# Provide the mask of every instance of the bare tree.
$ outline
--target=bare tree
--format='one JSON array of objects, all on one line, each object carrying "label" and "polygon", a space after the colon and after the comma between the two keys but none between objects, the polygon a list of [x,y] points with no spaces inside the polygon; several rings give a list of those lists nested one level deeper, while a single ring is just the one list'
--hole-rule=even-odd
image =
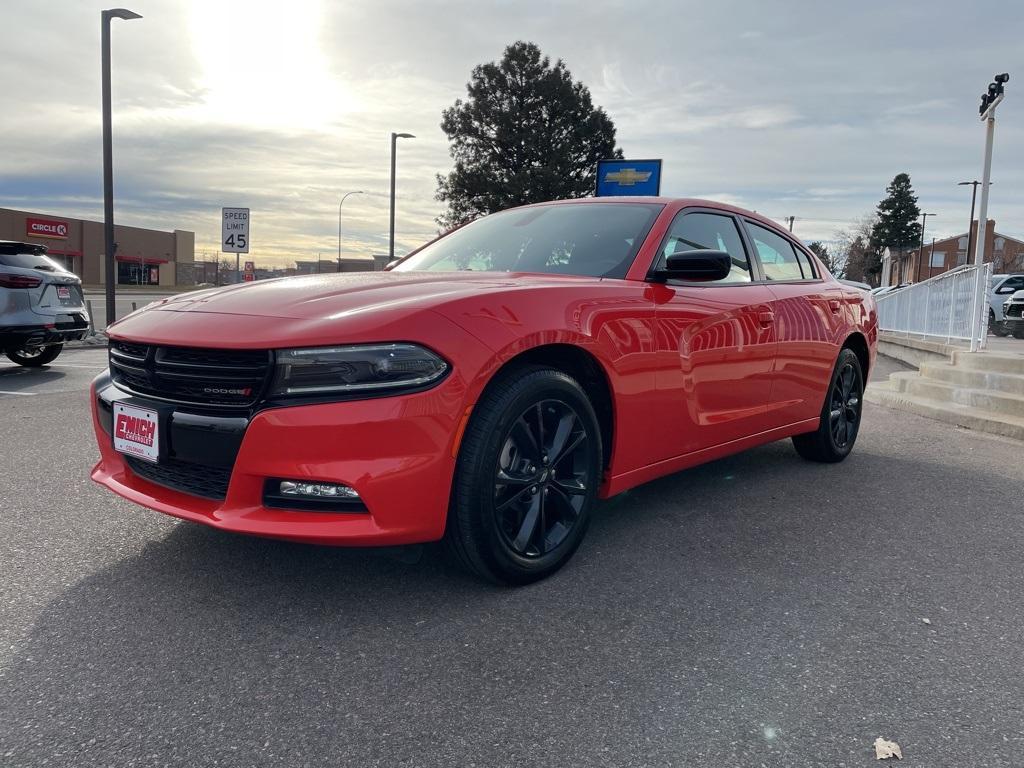
[{"label": "bare tree", "polygon": [[863,216],[845,229],[838,231],[835,236],[837,243],[833,257],[836,268],[835,276],[843,278],[878,285],[880,273],[869,271],[877,256],[871,248],[871,234],[877,220],[877,214],[871,213]]}]

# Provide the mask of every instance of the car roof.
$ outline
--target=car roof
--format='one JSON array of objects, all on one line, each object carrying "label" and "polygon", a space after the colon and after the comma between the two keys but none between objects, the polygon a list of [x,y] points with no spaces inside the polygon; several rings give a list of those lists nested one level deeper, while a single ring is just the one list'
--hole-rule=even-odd
[{"label": "car roof", "polygon": [[682,208],[689,207],[696,207],[716,209],[748,218],[782,233],[787,233],[786,229],[779,223],[753,211],[722,202],[698,198],[679,198],[659,196],[609,196],[605,197],[590,197],[555,200],[531,204],[518,207],[523,208],[537,207],[553,205],[575,205],[582,204],[617,203],[672,205]]},{"label": "car roof", "polygon": [[43,255],[47,253],[47,246],[35,243],[29,243],[18,241],[0,240],[0,253],[12,254],[17,253],[33,253],[39,255]]}]

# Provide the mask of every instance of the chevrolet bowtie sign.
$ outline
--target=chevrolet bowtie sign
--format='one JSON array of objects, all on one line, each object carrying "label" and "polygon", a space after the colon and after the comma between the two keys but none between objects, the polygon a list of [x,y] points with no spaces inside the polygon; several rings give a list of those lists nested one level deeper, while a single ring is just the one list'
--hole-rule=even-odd
[{"label": "chevrolet bowtie sign", "polygon": [[661,160],[599,160],[597,171],[597,196],[657,196],[660,192]]}]

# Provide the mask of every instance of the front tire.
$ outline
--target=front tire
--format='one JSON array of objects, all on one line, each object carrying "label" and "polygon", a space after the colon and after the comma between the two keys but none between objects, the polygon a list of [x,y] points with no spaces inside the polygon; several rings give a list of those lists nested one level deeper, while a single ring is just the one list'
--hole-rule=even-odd
[{"label": "front tire", "polygon": [[487,580],[514,585],[528,584],[551,575],[568,561],[584,538],[601,479],[602,451],[599,425],[592,405],[578,382],[563,372],[547,368],[531,367],[514,370],[490,385],[476,407],[460,447],[445,535],[447,548],[464,567]]},{"label": "front tire", "polygon": [[5,351],[6,356],[13,362],[26,367],[38,367],[49,364],[59,355],[63,348],[63,344],[57,344],[31,350],[26,348]]},{"label": "front tire", "polygon": [[1024,339],[1024,322],[1015,322],[1012,333],[1013,337],[1017,339]]},{"label": "front tire", "polygon": [[858,434],[862,414],[864,382],[862,370],[857,356],[851,349],[845,348],[840,351],[828,388],[820,417],[818,431],[792,437],[792,441],[798,454],[808,460],[826,463],[834,463],[844,460],[852,450]]}]

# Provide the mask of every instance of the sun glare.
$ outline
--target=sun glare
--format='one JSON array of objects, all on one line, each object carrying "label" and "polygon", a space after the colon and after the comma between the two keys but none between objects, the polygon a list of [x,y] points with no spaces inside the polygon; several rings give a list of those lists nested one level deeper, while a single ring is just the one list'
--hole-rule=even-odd
[{"label": "sun glare", "polygon": [[243,3],[224,0],[196,0],[191,7],[191,34],[194,53],[202,69],[200,84],[204,91],[203,112],[210,119],[267,127],[315,129],[326,124],[346,110],[346,97],[343,86],[331,77],[320,34],[324,18],[322,3],[317,0],[291,0],[286,4],[264,0]]}]

